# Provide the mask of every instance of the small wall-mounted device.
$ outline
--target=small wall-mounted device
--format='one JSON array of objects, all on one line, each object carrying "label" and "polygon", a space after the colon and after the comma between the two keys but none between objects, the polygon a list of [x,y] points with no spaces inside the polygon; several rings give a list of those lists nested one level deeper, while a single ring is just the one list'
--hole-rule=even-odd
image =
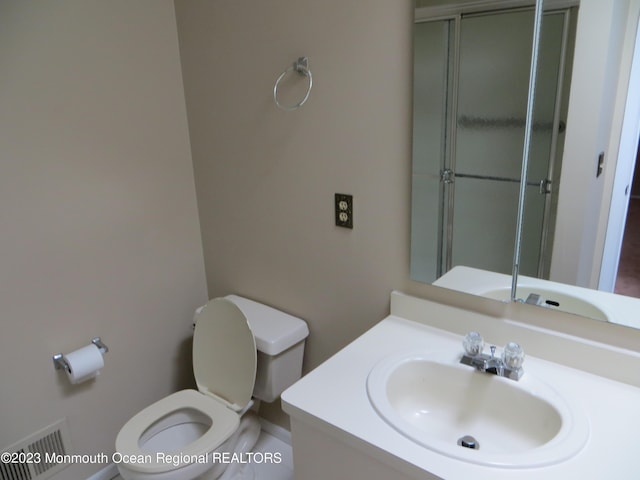
[{"label": "small wall-mounted device", "polygon": [[604,151],[603,151],[599,153],[598,157],[596,178],[597,178],[603,173],[604,165],[604,161],[605,155]]}]

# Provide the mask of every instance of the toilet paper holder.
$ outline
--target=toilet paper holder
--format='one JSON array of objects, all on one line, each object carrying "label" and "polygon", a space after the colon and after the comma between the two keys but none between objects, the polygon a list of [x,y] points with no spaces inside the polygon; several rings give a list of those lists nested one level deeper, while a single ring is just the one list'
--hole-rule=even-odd
[{"label": "toilet paper holder", "polygon": [[[71,369],[67,361],[62,353],[54,354],[52,358],[56,370],[64,370],[68,373],[70,373]],[[108,347],[103,343],[100,337],[96,337],[91,340],[91,343],[95,345],[103,355],[109,351]]]}]

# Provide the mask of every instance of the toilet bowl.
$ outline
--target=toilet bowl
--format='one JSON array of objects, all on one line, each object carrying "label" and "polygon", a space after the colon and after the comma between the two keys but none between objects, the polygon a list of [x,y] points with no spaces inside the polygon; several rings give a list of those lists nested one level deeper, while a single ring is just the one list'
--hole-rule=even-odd
[{"label": "toilet bowl", "polygon": [[308,334],[306,323],[285,313],[241,297],[232,295],[212,300],[197,314],[193,342],[193,368],[198,390],[192,389],[176,392],[150,405],[132,417],[121,429],[116,439],[116,453],[114,457],[123,480],[201,480],[232,478],[241,468],[248,468],[242,457],[253,448],[261,431],[257,415],[249,409],[253,405],[252,394],[259,399],[271,402],[286,388],[300,377],[304,340]]}]

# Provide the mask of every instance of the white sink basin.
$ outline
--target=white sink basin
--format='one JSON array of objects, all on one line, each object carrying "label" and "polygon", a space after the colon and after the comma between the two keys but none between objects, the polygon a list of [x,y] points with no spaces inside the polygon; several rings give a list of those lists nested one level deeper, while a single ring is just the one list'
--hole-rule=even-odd
[{"label": "white sink basin", "polygon": [[[535,294],[540,295],[540,306],[545,307],[583,316],[597,320],[605,321],[609,321],[608,315],[602,310],[587,300],[562,292],[540,288],[536,286],[526,286],[518,285],[517,290],[517,297],[524,300],[531,294]],[[511,288],[498,288],[493,290],[485,291],[480,295],[490,298],[506,301],[510,300]]]},{"label": "white sink basin", "polygon": [[[385,421],[402,434],[425,447],[447,456],[474,463],[503,467],[533,467],[559,463],[572,457],[583,448],[590,434],[587,418],[576,408],[571,408],[550,386],[525,373],[520,382],[476,371],[471,367],[459,364],[459,357],[452,357],[448,351],[402,353],[384,359],[371,370],[367,380],[367,387],[369,398],[376,411]],[[478,449],[461,446],[458,440],[469,435],[480,445]]]}]

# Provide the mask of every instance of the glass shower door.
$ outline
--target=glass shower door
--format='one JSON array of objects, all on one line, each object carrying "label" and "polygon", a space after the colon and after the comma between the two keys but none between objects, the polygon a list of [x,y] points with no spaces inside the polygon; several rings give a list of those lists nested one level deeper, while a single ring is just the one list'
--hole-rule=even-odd
[{"label": "glass shower door", "polygon": [[527,177],[520,266],[520,272],[525,275],[548,278],[551,258],[551,250],[554,230],[560,168],[565,126],[562,119],[567,117],[562,108],[562,86],[565,75],[564,66],[568,40],[569,9],[544,13],[538,58],[538,75],[536,79],[536,93],[534,107],[534,120]]},{"label": "glass shower door", "polygon": [[512,268],[521,166],[533,27],[533,15],[531,11],[516,11],[511,12],[463,16],[460,23],[459,64],[455,153],[452,168],[455,172],[455,187],[452,200],[454,205],[451,266],[460,265],[472,266],[502,273],[510,273]]}]

